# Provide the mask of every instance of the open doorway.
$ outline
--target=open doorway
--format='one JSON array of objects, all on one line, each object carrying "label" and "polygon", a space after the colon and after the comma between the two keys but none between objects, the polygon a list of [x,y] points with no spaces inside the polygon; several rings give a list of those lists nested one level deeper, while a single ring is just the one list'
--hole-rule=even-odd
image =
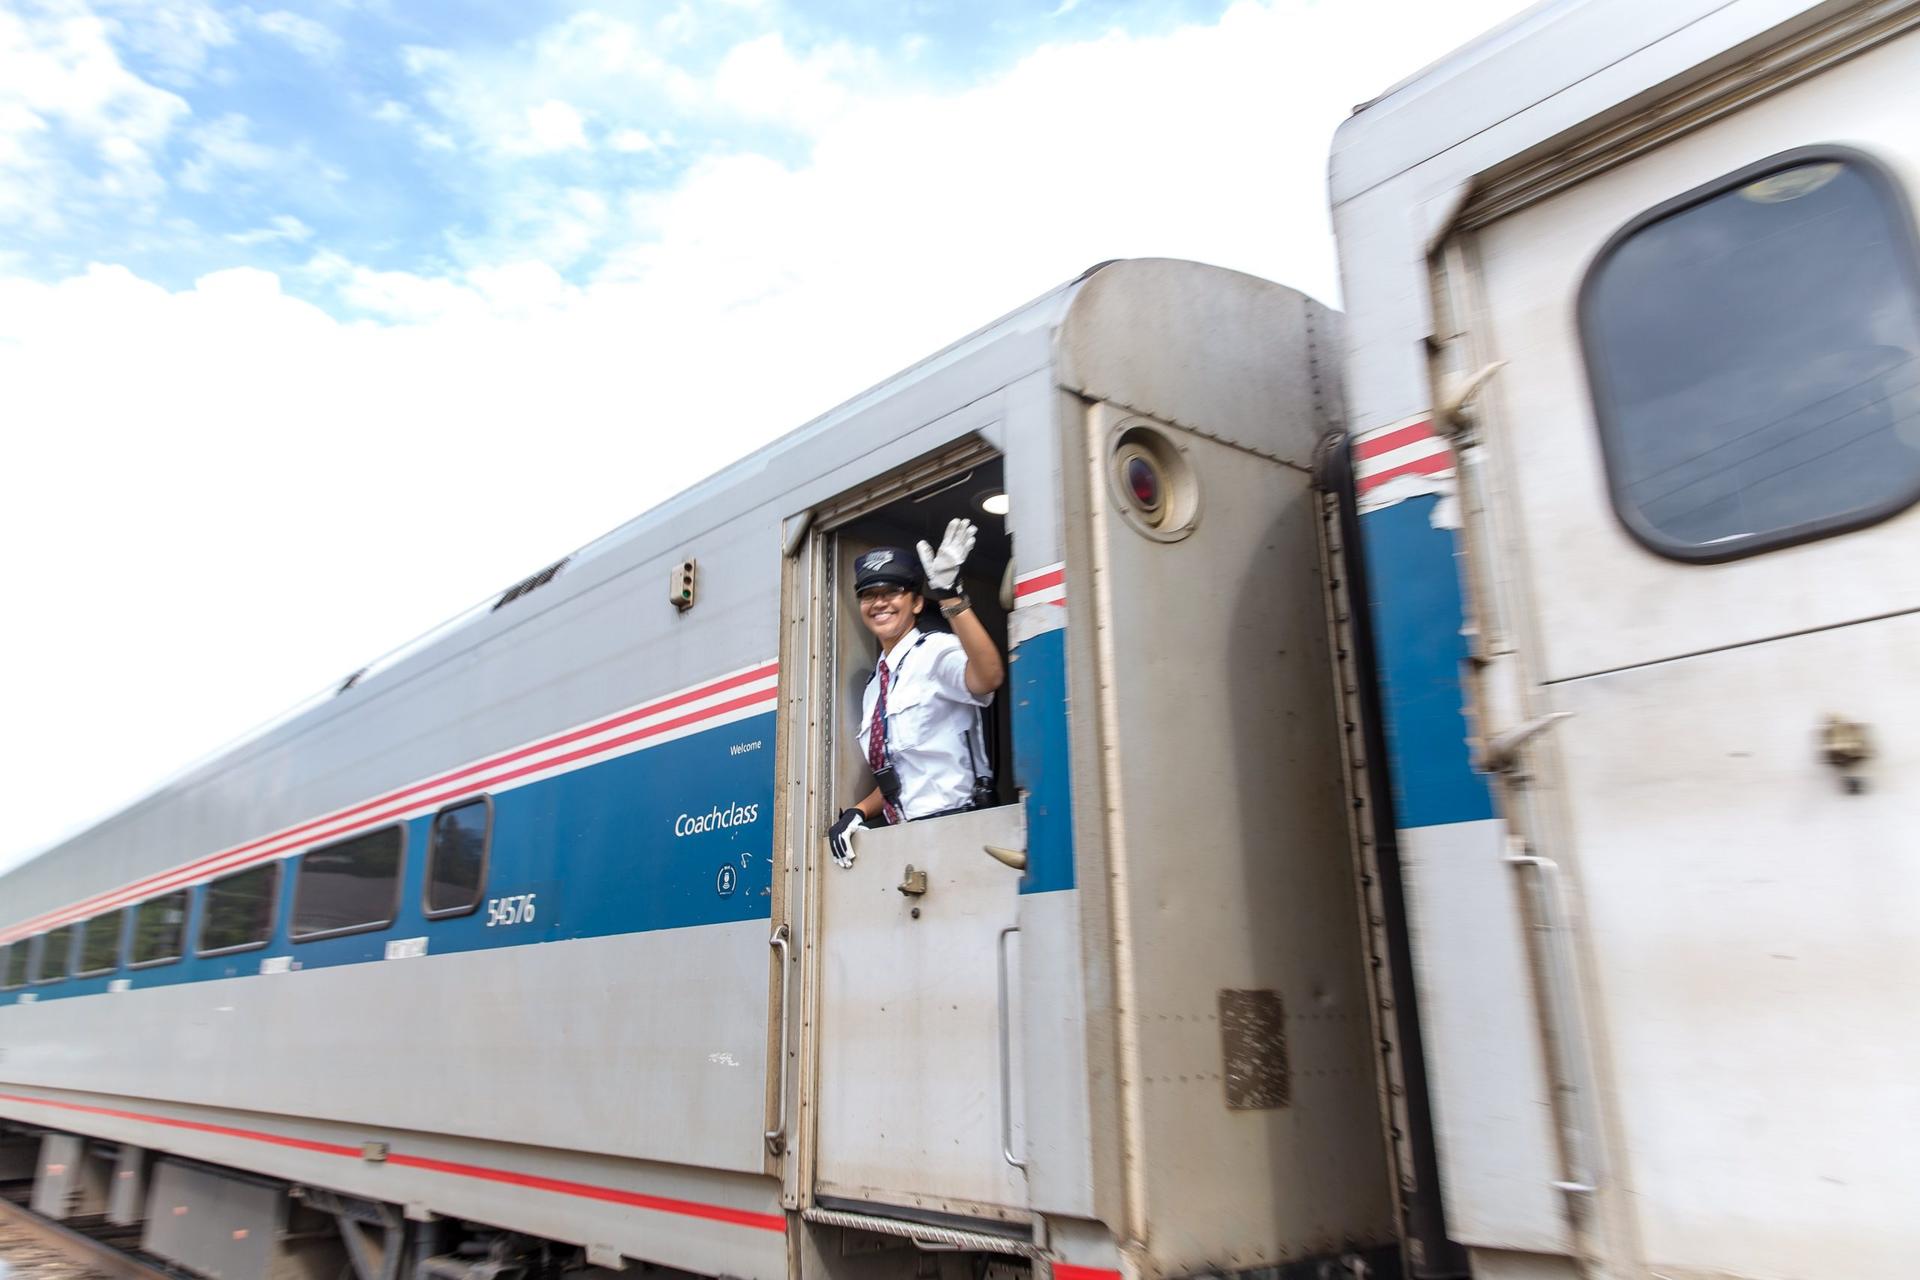
[{"label": "open doorway", "polygon": [[[1012,601],[1012,547],[1005,516],[1004,461],[995,457],[969,466],[856,518],[836,530],[834,549],[833,633],[834,637],[832,812],[837,812],[872,792],[874,782],[862,749],[862,698],[877,666],[879,647],[862,620],[852,588],[856,557],[876,546],[895,546],[912,550],[923,540],[937,547],[950,520],[962,516],[977,525],[978,539],[961,573],[960,585],[1003,658],[1008,655],[1008,614]],[[1010,701],[1004,686],[982,712],[982,757],[992,784],[988,807],[1011,803],[1018,797],[1013,779]],[[921,630],[951,630],[930,600],[919,617]]]},{"label": "open doorway", "polygon": [[[813,1196],[820,1207],[863,1213],[936,1213],[943,1219],[1023,1224],[1031,1215],[1024,1172],[1024,1099],[1015,1065],[1023,1060],[1017,1008],[1021,873],[1026,845],[1025,813],[1014,782],[1009,686],[1004,685],[981,712],[979,725],[992,780],[985,803],[857,833],[848,859],[817,858],[812,879],[817,904],[810,950],[815,984]],[[958,579],[989,639],[1005,657],[1011,599],[1011,543],[1002,506],[1005,464],[971,440],[954,448],[968,455],[948,465],[929,458],[915,474],[876,482],[855,514],[821,523],[820,611],[826,660],[814,724],[825,726],[824,822],[874,791],[861,712],[880,652],[854,594],[856,558],[876,548],[937,544],[951,519],[973,520],[979,535]],[[910,670],[912,651],[896,650],[895,670]],[[939,610],[928,604],[921,626],[940,626]],[[884,1081],[874,1075],[875,1062],[888,1063]]]}]

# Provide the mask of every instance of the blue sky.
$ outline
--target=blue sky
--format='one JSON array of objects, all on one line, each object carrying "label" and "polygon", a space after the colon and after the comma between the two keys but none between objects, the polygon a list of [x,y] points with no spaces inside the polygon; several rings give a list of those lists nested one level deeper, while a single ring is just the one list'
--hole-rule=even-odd
[{"label": "blue sky", "polygon": [[1355,104],[1522,8],[1520,0],[1080,0],[869,3],[748,0],[430,4],[382,0],[0,0],[0,563],[13,609],[0,635],[0,768],[13,786],[0,866],[112,810],[191,760],[778,435],[1101,259],[1143,255],[1196,257],[1338,299],[1324,183],[1331,132]]},{"label": "blue sky", "polygon": [[532,236],[542,258],[572,280],[586,280],[618,242],[607,225],[606,195],[668,189],[701,162],[745,154],[802,164],[812,143],[806,111],[788,118],[729,81],[781,77],[802,93],[827,91],[836,80],[863,92],[956,92],[1008,69],[1042,45],[1155,35],[1220,18],[1220,0],[1146,4],[1136,0],[788,5],[766,0],[581,5],[498,1],[457,6],[330,0],[279,7],[196,0],[102,0],[94,5],[20,0],[5,19],[14,45],[38,43],[42,70],[71,75],[79,98],[10,133],[49,199],[15,211],[6,241],[9,263],[43,278],[79,270],[111,246],[112,260],[172,289],[240,261],[284,272],[295,290],[328,306],[338,302],[311,267],[316,248],[371,268],[455,271]]}]

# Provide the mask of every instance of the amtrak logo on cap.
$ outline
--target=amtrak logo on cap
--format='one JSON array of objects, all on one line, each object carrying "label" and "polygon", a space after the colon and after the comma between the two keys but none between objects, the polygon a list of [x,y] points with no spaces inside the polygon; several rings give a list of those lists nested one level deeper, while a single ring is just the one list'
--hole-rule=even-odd
[{"label": "amtrak logo on cap", "polygon": [[863,558],[862,565],[863,570],[870,572],[876,571],[891,563],[895,556],[890,550],[881,550],[870,553]]}]

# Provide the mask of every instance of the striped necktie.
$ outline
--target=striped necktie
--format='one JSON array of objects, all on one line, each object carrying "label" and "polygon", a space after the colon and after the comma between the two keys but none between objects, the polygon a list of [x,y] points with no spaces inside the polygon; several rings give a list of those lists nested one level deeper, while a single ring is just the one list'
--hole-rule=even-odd
[{"label": "striped necktie", "polygon": [[[868,751],[868,761],[870,768],[876,773],[886,765],[886,748],[885,723],[889,677],[887,661],[882,656],[878,669],[879,687],[869,734]],[[890,823],[900,822],[900,815],[896,805],[883,800],[886,819]]]}]

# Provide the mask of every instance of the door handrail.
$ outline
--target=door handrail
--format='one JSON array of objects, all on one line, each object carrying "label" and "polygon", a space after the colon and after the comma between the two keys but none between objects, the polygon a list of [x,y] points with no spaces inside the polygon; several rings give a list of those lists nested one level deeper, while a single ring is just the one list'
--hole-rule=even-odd
[{"label": "door handrail", "polygon": [[1012,1152],[1011,1048],[1009,1024],[1009,975],[1007,939],[1013,934],[1021,931],[1018,925],[1000,929],[996,942],[998,969],[998,1036],[1002,1155],[1008,1165],[1025,1171],[1027,1163]]},{"label": "door handrail", "polygon": [[776,1071],[776,1121],[774,1127],[763,1133],[771,1154],[777,1157],[784,1152],[788,1120],[787,1103],[787,1072],[789,1024],[789,1008],[790,926],[784,921],[775,928],[768,943],[779,955],[780,998],[778,1003],[779,1035],[778,1065]]}]

